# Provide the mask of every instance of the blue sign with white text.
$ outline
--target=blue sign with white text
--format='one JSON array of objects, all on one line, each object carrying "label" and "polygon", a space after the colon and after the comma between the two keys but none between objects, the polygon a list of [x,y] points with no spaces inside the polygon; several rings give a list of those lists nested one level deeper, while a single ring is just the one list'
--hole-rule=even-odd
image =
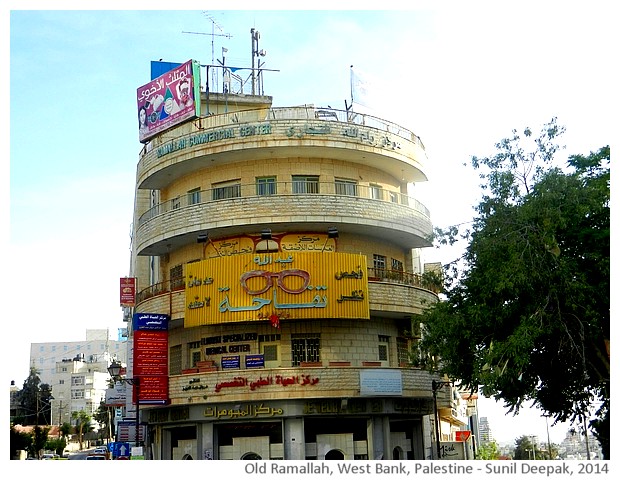
[{"label": "blue sign with white text", "polygon": [[133,318],[133,330],[152,330],[167,331],[168,327],[169,315],[156,313],[134,313]]}]

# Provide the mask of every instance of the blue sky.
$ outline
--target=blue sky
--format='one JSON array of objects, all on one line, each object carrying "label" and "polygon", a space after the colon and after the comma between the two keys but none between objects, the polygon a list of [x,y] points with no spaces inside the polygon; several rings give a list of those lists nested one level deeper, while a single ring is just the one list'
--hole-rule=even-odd
[{"label": "blue sky", "polygon": [[[9,227],[7,268],[4,277],[11,299],[5,303],[5,321],[9,327],[11,363],[3,375],[21,385],[27,374],[30,342],[83,340],[86,328],[119,328],[123,326],[118,299],[118,278],[129,273],[129,254],[136,164],[140,147],[137,130],[136,89],[150,80],[150,61],[161,59],[180,63],[194,58],[204,64],[220,59],[225,46],[227,65],[251,66],[250,28],[259,29],[266,68],[278,71],[265,73],[265,94],[274,96],[274,106],[312,104],[344,109],[344,100],[350,101],[350,64],[371,76],[382,100],[381,115],[414,131],[424,141],[429,159],[427,184],[417,190],[437,227],[470,221],[478,194],[476,174],[463,166],[474,155],[492,154],[495,143],[516,128],[532,127],[536,131],[554,115],[567,129],[564,154],[587,153],[612,142],[611,97],[615,84],[609,70],[613,26],[604,2],[589,2],[588,7],[552,2],[443,3],[441,9],[428,2],[411,2],[407,10],[328,10],[329,2],[313,2],[314,10],[277,10],[288,3],[260,5],[271,10],[244,10],[244,2],[234,2],[234,10],[203,10],[206,2],[181,2],[183,11],[148,10],[151,2],[128,2],[120,7],[136,10],[103,10],[119,7],[120,2],[89,3],[95,10],[73,11],[75,2],[54,2],[56,10],[43,11],[40,2],[7,1],[2,6],[3,33],[11,42],[2,49],[11,72],[4,89],[4,105],[10,104],[10,136],[3,132],[3,145],[9,145],[6,166],[3,219]],[[501,410],[495,418],[498,433],[511,439],[518,436],[523,420],[504,426],[505,418]],[[425,261],[450,261],[454,252],[425,252]],[[534,420],[540,436],[545,439],[544,420],[536,414]],[[559,442],[566,431],[563,427],[551,440]],[[219,33],[226,36],[188,34],[183,32]]]}]

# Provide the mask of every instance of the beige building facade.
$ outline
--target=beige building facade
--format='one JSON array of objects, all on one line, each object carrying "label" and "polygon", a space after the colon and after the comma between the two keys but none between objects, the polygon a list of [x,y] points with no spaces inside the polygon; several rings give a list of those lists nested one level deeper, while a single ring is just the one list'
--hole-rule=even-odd
[{"label": "beige building facade", "polygon": [[[138,279],[135,312],[168,314],[168,405],[139,405],[145,425],[150,459],[426,459],[434,457],[434,405],[430,374],[411,365],[410,356],[421,331],[416,316],[437,299],[436,265],[424,265],[419,252],[430,245],[432,225],[428,209],[415,198],[415,184],[425,181],[425,146],[412,131],[377,117],[311,106],[274,108],[270,96],[202,92],[202,116],[160,133],[145,144],[138,160],[130,274]],[[437,393],[440,402],[450,405],[449,388]]]}]

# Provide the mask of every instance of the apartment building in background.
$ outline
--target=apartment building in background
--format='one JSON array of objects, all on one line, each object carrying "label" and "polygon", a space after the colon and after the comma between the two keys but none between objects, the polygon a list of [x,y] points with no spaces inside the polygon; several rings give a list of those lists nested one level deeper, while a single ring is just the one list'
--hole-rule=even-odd
[{"label": "apartment building in background", "polygon": [[71,416],[73,412],[85,411],[91,415],[96,412],[105,396],[110,377],[107,370],[108,365],[115,359],[120,362],[127,363],[127,348],[126,327],[117,332],[117,339],[110,339],[109,329],[86,329],[85,340],[77,341],[31,343],[30,356],[30,366],[36,369],[42,384],[50,385],[53,398],[51,402],[51,417],[53,426],[65,423],[72,423]]}]

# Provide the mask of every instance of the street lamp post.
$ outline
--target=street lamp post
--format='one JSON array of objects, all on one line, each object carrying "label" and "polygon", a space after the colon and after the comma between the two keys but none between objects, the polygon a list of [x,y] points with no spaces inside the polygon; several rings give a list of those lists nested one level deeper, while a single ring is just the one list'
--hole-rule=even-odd
[{"label": "street lamp post", "polygon": [[113,361],[108,368],[108,371],[113,380],[131,385],[135,387],[136,413],[136,425],[135,434],[136,446],[140,446],[140,414],[139,410],[140,400],[140,377],[131,378],[121,377],[120,373],[121,373],[122,366],[119,362]]},{"label": "street lamp post", "polygon": [[440,421],[437,402],[437,391],[447,385],[451,385],[453,383],[449,381],[438,381],[432,380],[432,390],[434,402],[435,424],[436,447],[437,459],[441,459],[440,434],[441,434],[440,427]]}]

